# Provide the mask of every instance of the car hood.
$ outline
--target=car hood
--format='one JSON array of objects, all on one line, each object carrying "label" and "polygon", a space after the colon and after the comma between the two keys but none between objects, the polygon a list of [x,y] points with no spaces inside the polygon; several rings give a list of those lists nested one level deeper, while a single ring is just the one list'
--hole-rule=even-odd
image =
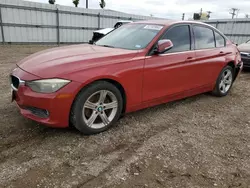
[{"label": "car hood", "polygon": [[250,53],[250,44],[244,43],[240,45],[239,44],[238,48],[240,52],[246,52]]},{"label": "car hood", "polygon": [[103,29],[94,31],[94,33],[98,33],[106,35],[107,34],[113,30],[115,29],[113,28],[107,28]]},{"label": "car hood", "polygon": [[95,45],[83,44],[81,45],[74,45],[54,48],[39,52],[32,55],[20,61],[17,65],[18,66],[25,71],[42,78],[46,78],[59,77],[72,72],[100,66],[104,66],[107,64],[118,63],[129,60],[136,56],[139,51],[121,49],[105,47]]}]

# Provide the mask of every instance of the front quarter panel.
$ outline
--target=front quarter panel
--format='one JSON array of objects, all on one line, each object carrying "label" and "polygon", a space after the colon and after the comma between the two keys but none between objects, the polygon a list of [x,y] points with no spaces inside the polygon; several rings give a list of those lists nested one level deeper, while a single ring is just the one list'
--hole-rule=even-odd
[{"label": "front quarter panel", "polygon": [[121,84],[125,91],[126,97],[126,112],[130,111],[129,109],[133,106],[140,104],[142,100],[142,85],[143,69],[145,58],[141,52],[135,58],[121,62],[114,63],[110,64],[106,64],[102,66],[94,67],[88,69],[76,71],[69,74],[62,76],[68,79],[73,80],[81,83],[81,87],[79,88],[78,92],[89,84],[94,82],[98,80],[103,80],[108,79],[113,80]]}]

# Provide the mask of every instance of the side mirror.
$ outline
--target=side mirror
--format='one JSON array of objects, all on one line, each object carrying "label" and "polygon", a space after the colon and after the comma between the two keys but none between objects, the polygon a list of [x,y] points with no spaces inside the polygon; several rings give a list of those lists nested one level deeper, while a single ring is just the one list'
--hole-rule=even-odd
[{"label": "side mirror", "polygon": [[161,39],[163,40],[159,40],[157,44],[157,46],[155,52],[159,54],[163,53],[168,50],[172,48],[173,46],[173,44],[171,40],[167,39]]}]

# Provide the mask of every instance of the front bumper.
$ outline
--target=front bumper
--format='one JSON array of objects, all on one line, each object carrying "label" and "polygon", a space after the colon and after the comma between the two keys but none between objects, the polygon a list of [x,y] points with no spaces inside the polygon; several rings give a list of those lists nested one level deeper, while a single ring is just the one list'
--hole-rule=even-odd
[{"label": "front bumper", "polygon": [[[67,85],[58,91],[54,93],[47,94],[41,93],[37,93],[33,91],[28,87],[24,84],[20,84],[17,90],[12,91],[13,98],[20,110],[21,114],[25,117],[33,120],[40,123],[48,125],[52,127],[59,127],[63,128],[69,126],[69,119],[71,106],[78,91],[80,87],[80,83],[72,82]],[[34,78],[35,76],[28,73],[18,68],[14,71],[12,75],[17,77],[23,80],[30,80],[37,79],[39,78]]]},{"label": "front bumper", "polygon": [[236,68],[234,74],[234,80],[236,80],[236,79],[241,72],[243,68],[243,64],[244,64],[242,60],[241,59],[238,63],[237,65],[236,63],[236,67],[234,68]]},{"label": "front bumper", "polygon": [[244,68],[250,68],[250,56],[241,55],[241,58],[243,62],[244,66]]},{"label": "front bumper", "polygon": [[243,69],[244,63],[242,60],[236,65],[236,69],[238,69],[240,71]]}]

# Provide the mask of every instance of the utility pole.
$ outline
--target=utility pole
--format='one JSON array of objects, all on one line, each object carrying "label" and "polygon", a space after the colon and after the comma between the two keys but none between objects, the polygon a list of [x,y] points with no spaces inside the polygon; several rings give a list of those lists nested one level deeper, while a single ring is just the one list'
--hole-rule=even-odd
[{"label": "utility pole", "polygon": [[231,10],[232,11],[228,13],[231,14],[232,14],[232,19],[234,19],[234,18],[237,13],[235,12],[240,10],[236,8],[232,8]]},{"label": "utility pole", "polygon": [[240,9],[238,9],[236,14],[236,18],[238,18],[238,16]]},{"label": "utility pole", "polygon": [[183,13],[182,16],[182,20],[186,19],[185,18],[185,13]]},{"label": "utility pole", "polygon": [[202,13],[203,9],[201,7],[200,14],[201,17]]},{"label": "utility pole", "polygon": [[88,9],[88,0],[86,0],[86,9]]}]

